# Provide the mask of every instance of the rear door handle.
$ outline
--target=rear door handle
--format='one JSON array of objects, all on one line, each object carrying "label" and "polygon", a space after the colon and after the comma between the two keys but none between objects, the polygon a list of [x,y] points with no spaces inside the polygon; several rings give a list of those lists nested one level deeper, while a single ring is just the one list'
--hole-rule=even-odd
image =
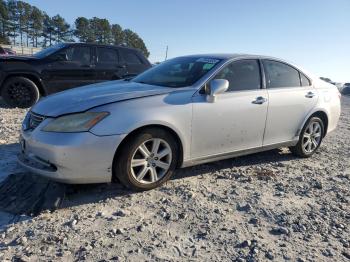
[{"label": "rear door handle", "polygon": [[313,98],[316,94],[310,91],[311,92],[309,92],[304,96],[307,98]]},{"label": "rear door handle", "polygon": [[256,98],[257,99],[251,102],[254,104],[262,104],[268,101],[267,100],[267,99],[261,96],[260,96]]}]

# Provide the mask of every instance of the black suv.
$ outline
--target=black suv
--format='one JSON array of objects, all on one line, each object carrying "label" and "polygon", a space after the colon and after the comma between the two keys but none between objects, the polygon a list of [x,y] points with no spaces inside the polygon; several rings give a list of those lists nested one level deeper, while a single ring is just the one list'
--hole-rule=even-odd
[{"label": "black suv", "polygon": [[62,43],[50,47],[39,52],[32,56],[24,57],[15,56],[0,57],[0,95],[9,106],[26,108],[31,106],[37,102],[40,96],[44,96],[71,88],[99,82],[133,77],[151,67],[150,63],[139,50],[125,47],[93,44],[71,43]]}]

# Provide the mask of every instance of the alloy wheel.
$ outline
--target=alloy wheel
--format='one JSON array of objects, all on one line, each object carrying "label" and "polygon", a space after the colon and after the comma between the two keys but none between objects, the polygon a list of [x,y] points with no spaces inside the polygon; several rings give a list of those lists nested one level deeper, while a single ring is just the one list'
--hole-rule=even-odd
[{"label": "alloy wheel", "polygon": [[15,101],[21,105],[28,103],[31,99],[31,94],[30,87],[28,87],[25,83],[19,82],[13,82],[9,87],[7,91],[8,96],[11,100]]},{"label": "alloy wheel", "polygon": [[320,143],[322,138],[322,128],[319,122],[315,121],[311,121],[306,128],[303,135],[302,146],[306,153],[311,153],[315,150],[316,150]]},{"label": "alloy wheel", "polygon": [[145,184],[155,183],[164,177],[168,171],[170,167],[172,160],[172,151],[170,146],[165,140],[158,138],[153,138],[146,141],[139,145],[133,154],[130,165],[131,173],[134,178],[140,183]]}]

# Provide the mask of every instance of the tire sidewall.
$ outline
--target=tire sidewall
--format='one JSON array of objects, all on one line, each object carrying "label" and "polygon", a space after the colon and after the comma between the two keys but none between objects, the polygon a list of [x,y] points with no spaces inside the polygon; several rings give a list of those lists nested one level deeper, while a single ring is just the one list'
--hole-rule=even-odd
[{"label": "tire sidewall", "polygon": [[[34,82],[27,78],[23,77],[11,77],[10,79],[6,80],[1,90],[1,95],[5,102],[5,103],[11,107],[27,108],[32,106],[38,101],[40,97],[40,93],[38,88]],[[29,91],[31,95],[31,100],[27,103],[29,104],[20,104],[17,102],[13,100],[8,97],[8,93],[7,90],[12,87],[11,86],[11,85],[16,82],[20,82],[25,83],[25,84],[29,89]]]},{"label": "tire sidewall", "polygon": [[[135,135],[133,139],[129,139],[123,147],[120,152],[120,156],[117,157],[115,161],[116,161],[115,175],[128,187],[138,190],[149,190],[158,187],[167,181],[171,177],[175,170],[178,162],[179,150],[176,141],[172,135],[165,131],[160,129],[148,129],[143,132]],[[141,183],[135,179],[131,172],[131,161],[134,153],[139,146],[144,142],[153,138],[158,138],[162,139],[168,143],[171,149],[172,153],[172,160],[169,169],[163,178],[158,181],[154,183],[146,184]]]}]

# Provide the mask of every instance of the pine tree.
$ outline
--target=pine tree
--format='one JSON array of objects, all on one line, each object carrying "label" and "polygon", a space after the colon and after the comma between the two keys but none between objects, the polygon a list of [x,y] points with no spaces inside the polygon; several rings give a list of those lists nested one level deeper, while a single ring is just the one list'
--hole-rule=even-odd
[{"label": "pine tree", "polygon": [[53,22],[51,18],[45,13],[43,13],[43,26],[42,37],[44,38],[42,44],[43,47],[51,46],[53,43],[55,38],[54,37],[54,31]]},{"label": "pine tree", "polygon": [[118,24],[113,24],[111,28],[112,41],[110,42],[116,45],[122,45],[124,41],[124,33],[122,27]]},{"label": "pine tree", "polygon": [[148,57],[150,53],[149,53],[144,42],[139,36],[138,34],[129,29],[125,29],[123,32],[124,36],[124,42],[126,45],[127,46],[140,49],[146,57]]},{"label": "pine tree", "polygon": [[80,42],[92,42],[92,34],[90,28],[90,23],[88,19],[84,17],[78,17],[75,21],[75,28],[74,35],[78,38]]},{"label": "pine tree", "polygon": [[12,38],[13,44],[16,45],[16,39],[18,35],[18,14],[17,1],[13,0],[9,0],[7,3],[8,13],[8,31],[7,35]]},{"label": "pine tree", "polygon": [[20,44],[23,45],[23,38],[29,22],[29,18],[31,11],[31,5],[28,4],[22,1],[17,1],[17,8],[18,22],[17,27],[20,38]]},{"label": "pine tree", "polygon": [[31,28],[30,30],[32,38],[32,46],[34,47],[38,47],[38,41],[39,37],[43,34],[43,27],[44,17],[43,13],[38,9],[39,8],[33,7],[30,16],[30,22]]},{"label": "pine tree", "polygon": [[70,25],[64,20],[65,19],[58,14],[53,17],[52,18],[53,34],[54,32],[56,43],[58,43],[68,41],[72,38],[71,37]]},{"label": "pine tree", "polygon": [[8,35],[8,24],[9,16],[8,11],[7,4],[4,0],[0,0],[0,43],[5,44],[9,44],[10,42]]},{"label": "pine tree", "polygon": [[138,48],[148,57],[149,53],[142,39],[136,33],[129,29],[123,30],[119,24],[115,24],[111,25],[107,19],[95,17],[90,19],[83,17],[79,17],[74,21],[75,29],[72,30],[71,25],[65,21],[65,19],[58,14],[51,17],[36,7],[29,4],[23,1],[13,0],[0,0],[0,43],[11,43],[15,44],[18,42],[22,45],[24,44],[36,47],[40,44],[44,47],[50,46],[55,43],[71,41],[77,39],[81,42],[89,42],[105,44],[123,45],[124,44],[128,46]]}]

